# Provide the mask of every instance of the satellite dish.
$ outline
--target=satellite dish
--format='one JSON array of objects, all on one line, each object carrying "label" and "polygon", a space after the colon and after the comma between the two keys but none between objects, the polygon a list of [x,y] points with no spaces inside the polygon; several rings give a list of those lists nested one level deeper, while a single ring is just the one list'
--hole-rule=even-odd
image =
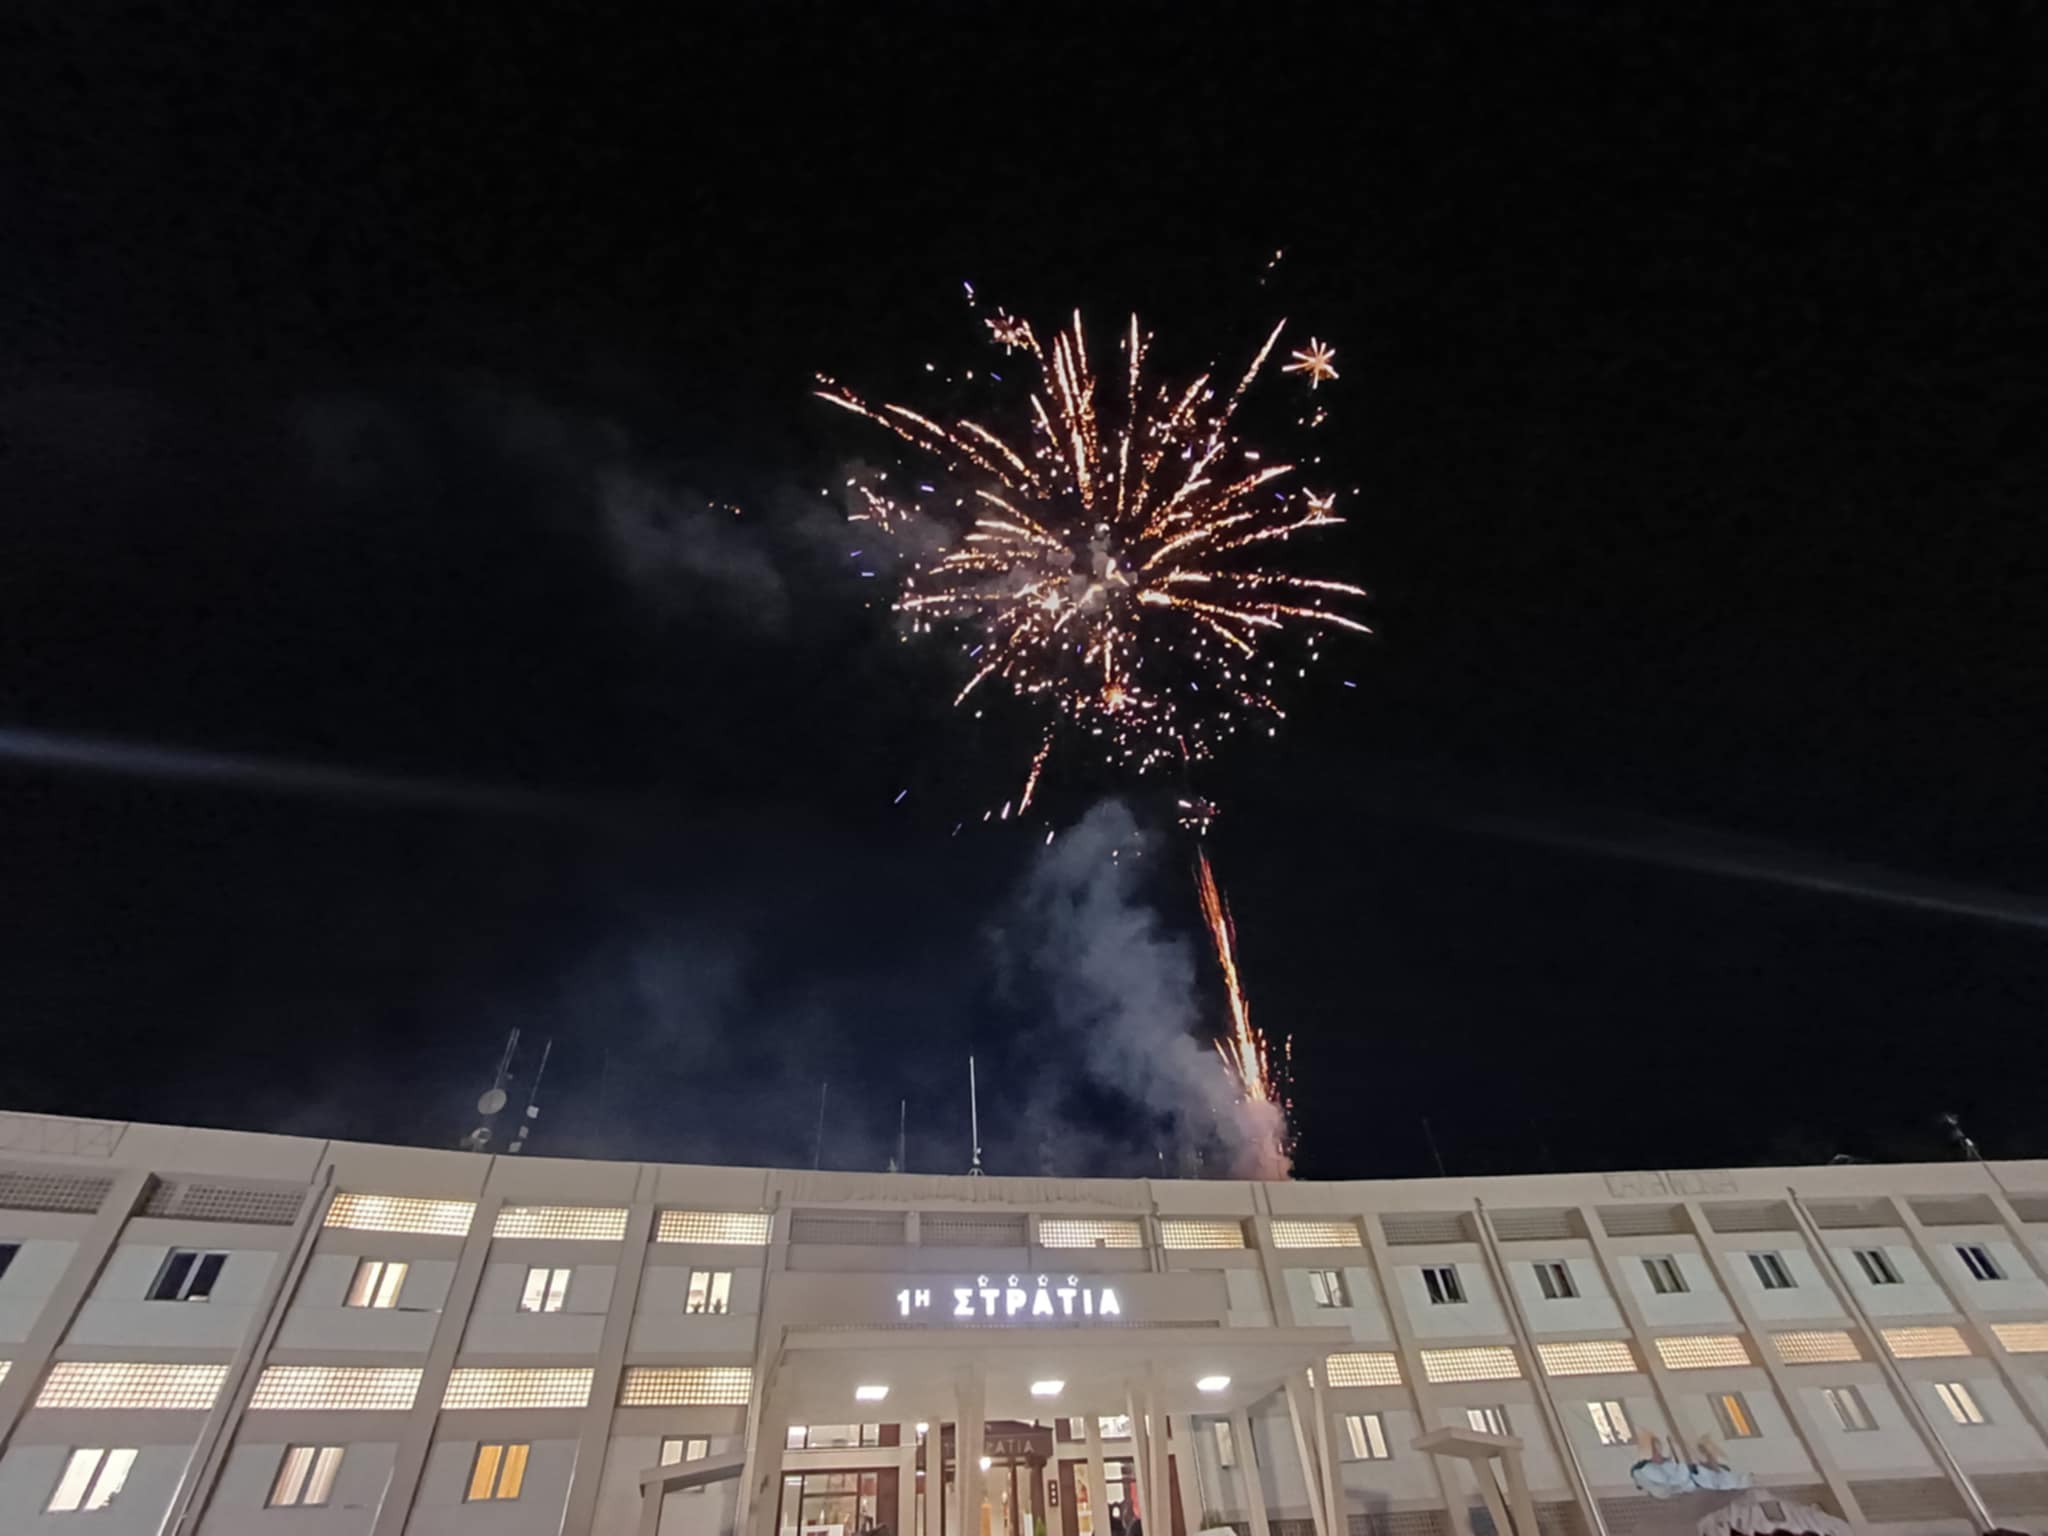
[{"label": "satellite dish", "polygon": [[482,1093],[477,1103],[478,1113],[485,1115],[493,1115],[501,1111],[509,1100],[504,1088],[494,1087]]}]

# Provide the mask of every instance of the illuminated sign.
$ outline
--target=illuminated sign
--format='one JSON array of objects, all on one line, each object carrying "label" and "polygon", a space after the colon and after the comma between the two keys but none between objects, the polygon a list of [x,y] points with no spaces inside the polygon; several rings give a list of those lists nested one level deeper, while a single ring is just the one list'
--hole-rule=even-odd
[{"label": "illuminated sign", "polygon": [[899,1289],[895,1298],[901,1318],[932,1315],[964,1320],[1008,1322],[1046,1318],[1087,1320],[1122,1317],[1122,1307],[1114,1287],[1085,1285],[1073,1274],[1058,1282],[1043,1273],[1032,1280],[1013,1273],[999,1281],[987,1275],[977,1276],[973,1284]]}]

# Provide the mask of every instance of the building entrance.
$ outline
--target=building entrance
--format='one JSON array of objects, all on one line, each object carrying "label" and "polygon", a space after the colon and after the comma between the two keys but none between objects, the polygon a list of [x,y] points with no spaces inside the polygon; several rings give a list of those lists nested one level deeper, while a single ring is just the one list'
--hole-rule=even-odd
[{"label": "building entrance", "polygon": [[[984,1431],[983,1499],[978,1524],[972,1518],[965,1536],[1042,1536],[1046,1529],[1044,1501],[1044,1470],[1054,1455],[1052,1430],[1017,1421],[989,1420]],[[954,1426],[947,1424],[942,1433],[943,1485],[945,1495],[940,1504],[939,1536],[962,1536],[949,1526],[956,1482]]]}]

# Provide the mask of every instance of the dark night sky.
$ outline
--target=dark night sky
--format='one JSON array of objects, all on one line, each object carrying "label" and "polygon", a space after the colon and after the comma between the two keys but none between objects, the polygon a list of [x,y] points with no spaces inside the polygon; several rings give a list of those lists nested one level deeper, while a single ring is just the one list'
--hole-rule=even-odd
[{"label": "dark night sky", "polygon": [[[1028,726],[954,716],[947,657],[898,643],[820,520],[819,488],[889,450],[805,395],[816,368],[883,388],[977,356],[959,285],[1038,316],[1083,304],[1102,328],[1134,303],[1185,363],[1253,343],[1277,307],[1340,347],[1335,449],[1360,493],[1326,560],[1372,586],[1375,635],[1301,686],[1288,727],[1205,774],[1257,1018],[1293,1038],[1305,1174],[1426,1173],[1425,1113],[1454,1172],[1945,1154],[1932,1118],[1956,1109],[1990,1153],[2048,1155],[2048,873],[2043,402],[2048,336],[2037,225],[2043,12],[2026,5],[1471,5],[757,8],[713,26],[693,7],[262,7],[26,6],[0,45],[0,724],[521,787],[603,807],[551,818],[0,768],[0,1105],[446,1143],[512,1024],[555,1038],[541,1150],[745,1161],[807,1161],[819,1078],[833,1081],[828,1163],[872,1161],[909,1097],[914,1167],[958,1166],[960,1057],[983,1054],[998,1171],[1035,1171],[1058,1124],[1058,1165],[1142,1169],[1148,1132],[1058,1027],[1014,946],[1038,829],[946,834],[1009,791]],[[1671,866],[1728,852],[1791,879],[1853,865],[1872,886],[1965,888],[2030,926]],[[1149,789],[1129,803],[1158,835],[1133,896],[1192,946],[1187,849]],[[627,572],[606,508],[623,482],[684,509],[662,569]],[[1049,786],[1062,827],[1115,785],[1074,765]],[[1557,843],[1618,842],[1651,857],[1611,859]]]}]

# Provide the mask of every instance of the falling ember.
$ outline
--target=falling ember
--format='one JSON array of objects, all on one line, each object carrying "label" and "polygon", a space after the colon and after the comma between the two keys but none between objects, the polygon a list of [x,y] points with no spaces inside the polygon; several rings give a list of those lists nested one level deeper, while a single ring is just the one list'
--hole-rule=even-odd
[{"label": "falling ember", "polygon": [[[873,402],[823,377],[820,398],[879,425],[946,468],[947,478],[914,482],[946,493],[899,502],[877,478],[856,483],[853,518],[896,532],[917,528],[895,605],[914,633],[958,626],[975,641],[975,670],[954,700],[961,704],[984,682],[997,682],[1052,717],[1022,797],[1026,806],[1059,728],[1071,727],[1098,743],[1111,764],[1139,772],[1206,758],[1241,726],[1282,717],[1255,662],[1275,640],[1328,627],[1370,632],[1339,607],[1363,588],[1271,568],[1258,557],[1299,533],[1341,523],[1334,494],[1296,487],[1291,463],[1272,461],[1236,436],[1233,420],[1279,344],[1286,322],[1276,325],[1234,384],[1205,375],[1170,385],[1153,379],[1144,366],[1151,339],[1133,316],[1118,341],[1123,363],[1098,374],[1080,316],[1043,342],[1029,322],[1001,312],[986,321],[993,344],[1026,354],[1039,370],[1024,431],[1006,431],[965,418],[945,420],[898,403]],[[1311,339],[1300,367],[1312,384],[1334,376],[1331,349]],[[947,523],[936,507],[969,508]]]}]

